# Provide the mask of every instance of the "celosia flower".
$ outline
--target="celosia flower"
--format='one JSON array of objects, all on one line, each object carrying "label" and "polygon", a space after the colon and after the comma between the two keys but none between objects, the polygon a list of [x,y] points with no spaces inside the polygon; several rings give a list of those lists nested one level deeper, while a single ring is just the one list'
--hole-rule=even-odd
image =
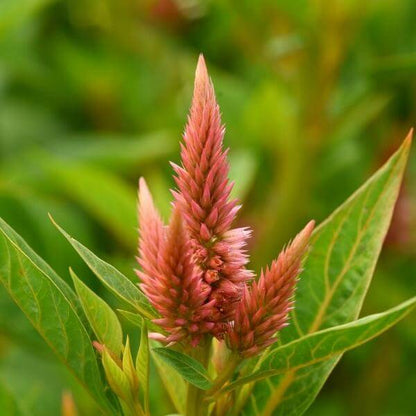
[{"label": "celosia flower", "polygon": [[143,270],[138,272],[142,289],[161,316],[154,321],[164,330],[164,334],[152,334],[158,339],[168,343],[187,341],[194,347],[207,334],[226,339],[229,347],[244,356],[250,356],[263,349],[275,341],[277,332],[287,324],[288,313],[292,306],[295,285],[313,226],[313,221],[307,226],[260,277],[259,281],[249,285],[253,274],[245,268],[248,258],[245,248],[250,232],[248,228],[231,228],[240,205],[230,198],[232,186],[227,177],[229,169],[226,152],[223,147],[224,128],[221,123],[220,112],[202,55],[197,66],[193,100],[181,150],[182,166],[173,165],[176,175],[175,179],[178,189],[172,192],[175,198],[173,211],[169,226],[165,227],[154,206],[151,196],[143,179],[140,181],[139,202],[140,235],[138,260]]},{"label": "celosia flower", "polygon": [[244,248],[251,231],[245,228],[231,230],[231,226],[240,207],[235,200],[229,199],[233,184],[228,181],[229,165],[227,161],[227,151],[223,149],[224,127],[221,122],[220,110],[215,97],[213,86],[208,75],[204,60],[201,54],[197,66],[193,98],[190,114],[183,138],[184,142],[181,153],[182,166],[172,165],[177,175],[176,180],[178,191],[174,191],[175,205],[182,214],[192,242],[193,258],[203,274],[203,278],[213,290],[209,298],[215,300],[216,315],[214,319],[221,324],[215,329],[220,333],[224,327],[221,323],[225,322],[232,317],[235,302],[240,299],[245,284],[252,276],[251,272],[245,269],[248,259]]},{"label": "celosia flower", "polygon": [[302,262],[308,246],[309,239],[315,224],[312,220],[296,237],[290,245],[280,253],[278,257],[265,272],[262,272],[258,282],[253,282],[250,288],[245,287],[242,299],[235,311],[234,320],[229,329],[227,341],[230,348],[239,352],[244,356],[248,357],[256,354],[277,340],[275,334],[288,324],[288,315],[293,306],[293,299],[297,278],[301,271]]},{"label": "celosia flower", "polygon": [[140,230],[139,262],[143,270],[137,272],[142,282],[141,288],[162,318],[153,321],[169,334],[165,336],[159,334],[157,338],[168,343],[189,339],[194,347],[199,342],[201,335],[213,329],[214,323],[210,320],[213,301],[207,300],[211,289],[202,279],[201,272],[192,264],[191,253],[181,218],[176,209],[173,212],[169,226],[164,228],[162,221],[154,206],[152,199],[144,180],[140,180],[139,200]]}]

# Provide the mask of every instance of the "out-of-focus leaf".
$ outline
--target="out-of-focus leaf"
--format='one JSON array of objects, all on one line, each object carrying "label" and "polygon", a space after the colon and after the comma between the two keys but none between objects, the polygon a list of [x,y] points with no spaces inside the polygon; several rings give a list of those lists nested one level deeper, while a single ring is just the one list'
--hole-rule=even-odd
[{"label": "out-of-focus leaf", "polygon": [[73,238],[54,221],[51,216],[52,222],[74,248],[86,263],[91,270],[105,286],[111,290],[117,296],[132,306],[146,318],[151,319],[155,317],[155,313],[144,294],[140,291],[138,287],[132,283],[129,279],[112,266],[99,258],[83,245]]},{"label": "out-of-focus leaf", "polygon": [[0,39],[9,30],[21,22],[26,18],[47,5],[53,2],[55,0],[23,0],[19,1],[7,0],[2,0],[0,3]]},{"label": "out-of-focus leaf", "polygon": [[240,385],[261,379],[284,373],[290,370],[297,370],[315,364],[361,345],[378,336],[393,326],[411,312],[416,307],[416,296],[393,308],[381,313],[368,316],[347,324],[337,326],[310,334],[278,347],[263,355],[257,365],[252,374],[240,379],[226,387],[223,391],[229,391]]},{"label": "out-of-focus leaf", "polygon": [[[70,375],[65,366],[56,360],[49,354],[45,354],[41,355],[37,352],[30,352],[26,348],[22,348],[15,344],[9,344],[7,350],[4,351],[0,359],[0,381],[5,387],[18,401],[18,405],[25,415],[59,415],[61,405],[60,399],[63,389],[75,387],[75,382],[80,389],[75,389],[78,397],[82,397],[84,401],[87,398],[87,403],[91,403],[86,394],[79,395],[80,392],[84,393],[84,389],[80,386],[78,381]],[[0,415],[8,415],[0,405]],[[90,409],[98,412],[98,407],[94,406]],[[67,383],[70,382],[71,386]]]},{"label": "out-of-focus leaf", "polygon": [[253,184],[257,167],[257,161],[252,152],[240,150],[232,153],[230,157],[230,174],[229,172],[230,179],[234,181],[234,186],[232,192],[233,196],[243,201],[247,195],[248,192]]},{"label": "out-of-focus leaf", "polygon": [[206,370],[201,363],[189,356],[174,350],[167,348],[154,348],[153,352],[157,354],[165,363],[173,368],[186,380],[200,389],[207,390],[212,387],[212,383]]},{"label": "out-of-focus leaf", "polygon": [[283,57],[291,54],[298,51],[303,48],[304,44],[303,40],[299,36],[298,34],[287,34],[289,35],[277,36],[269,40],[269,41],[265,47],[265,51],[267,55],[274,59]]},{"label": "out-of-focus leaf", "polygon": [[110,308],[108,304],[104,301],[82,282],[70,268],[70,273],[74,283],[74,286],[79,297],[82,307],[93,330],[99,341],[117,355],[122,352],[123,342],[122,328],[114,311]]},{"label": "out-of-focus leaf", "polygon": [[66,140],[55,143],[50,146],[50,150],[57,156],[63,160],[72,162],[94,164],[107,167],[120,169],[124,171],[133,167],[135,168],[145,163],[150,163],[160,158],[165,158],[176,148],[175,143],[168,132],[157,132],[141,137],[117,135],[102,135],[96,134],[71,137]]},{"label": "out-of-focus leaf", "polygon": [[6,387],[0,379],[0,408],[2,412],[5,416],[29,416],[20,408],[16,399],[12,394]]},{"label": "out-of-focus leaf", "polygon": [[339,141],[344,140],[358,134],[373,120],[380,115],[387,105],[389,101],[389,97],[385,95],[376,94],[366,97],[360,97],[357,103],[348,108],[338,116],[331,136],[339,147]]},{"label": "out-of-focus leaf", "polygon": [[75,164],[63,164],[55,163],[48,167],[52,180],[56,182],[60,189],[64,190],[68,195],[79,203],[104,225],[115,236],[129,249],[135,247],[137,238],[136,197],[136,192],[119,178],[110,172],[91,167]]},{"label": "out-of-focus leaf", "polygon": [[411,53],[398,54],[376,59],[372,64],[370,68],[371,72],[384,75],[389,74],[390,76],[394,73],[399,72],[406,72],[413,73],[416,67],[416,53],[410,52]]},{"label": "out-of-focus leaf", "polygon": [[1,242],[0,257],[0,279],[11,296],[62,362],[64,362],[105,411],[111,411],[112,407],[105,395],[95,355],[87,332],[66,294],[71,293],[64,282],[38,257],[32,254],[30,249],[24,242],[4,221],[0,219]]},{"label": "out-of-focus leaf", "polygon": [[151,192],[155,205],[157,208],[163,219],[167,220],[170,217],[172,205],[172,195],[170,191],[170,188],[172,185],[160,171],[156,169],[154,170],[150,170],[146,172],[145,178]]},{"label": "out-of-focus leaf", "polygon": [[[315,230],[311,243],[311,251],[305,264],[305,271],[299,281],[296,298],[296,307],[291,316],[291,325],[281,333],[282,344],[316,331],[345,323],[357,318],[366,294],[384,238],[388,229],[400,186],[410,147],[411,139],[410,134],[399,150],[355,193]],[[273,377],[267,381],[260,381],[255,384],[251,400],[247,402],[242,414],[251,415],[260,411],[265,415],[283,415],[302,414],[312,402],[341,356],[340,354],[320,363],[298,370],[292,370],[283,375]],[[245,388],[244,395],[248,392]]]}]

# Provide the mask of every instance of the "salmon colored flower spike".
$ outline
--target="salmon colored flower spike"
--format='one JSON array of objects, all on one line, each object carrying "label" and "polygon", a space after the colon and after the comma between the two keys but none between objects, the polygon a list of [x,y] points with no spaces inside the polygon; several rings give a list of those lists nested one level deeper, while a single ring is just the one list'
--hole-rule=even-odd
[{"label": "salmon colored flower spike", "polygon": [[306,227],[251,286],[252,272],[246,269],[248,258],[245,245],[252,232],[247,228],[231,228],[240,206],[231,197],[232,184],[228,179],[229,165],[223,144],[224,130],[212,83],[208,75],[204,59],[200,56],[196,71],[193,99],[181,146],[181,166],[173,165],[177,189],[173,191],[174,199],[172,216],[167,227],[163,223],[144,180],[140,179],[139,196],[139,229],[140,233],[138,261],[142,269],[137,273],[141,281],[141,288],[161,317],[153,321],[162,329],[161,333],[151,333],[153,338],[166,343],[186,342],[195,347],[205,336],[214,336],[220,339],[225,338],[228,346],[243,356],[251,356],[265,348],[276,340],[276,333],[287,324],[288,314],[293,305],[293,296],[296,282],[314,225],[311,221]]},{"label": "salmon colored flower spike", "polygon": [[193,265],[189,242],[179,214],[175,209],[173,213],[169,226],[164,228],[153,202],[144,180],[140,181],[139,203],[140,227],[139,261],[143,271],[137,271],[138,275],[141,280],[141,288],[161,317],[153,321],[166,331],[167,335],[157,334],[152,335],[157,339],[167,343],[174,343],[188,339],[192,346],[197,346],[203,334],[213,330],[214,324],[210,319],[214,302],[207,299],[212,289],[202,279],[201,272]]},{"label": "salmon colored flower spike", "polygon": [[302,261],[306,253],[310,237],[314,227],[314,221],[310,221],[306,226],[295,238],[291,244],[279,254],[278,258],[272,262],[271,266],[262,272],[258,282],[254,282],[249,289],[246,285],[242,299],[235,311],[234,321],[229,327],[227,341],[230,348],[239,352],[242,356],[247,357],[255,355],[273,343],[277,341],[276,333],[288,324],[288,315],[294,304],[293,297],[297,279],[301,271]]},{"label": "salmon colored flower spike", "polygon": [[227,161],[227,150],[223,149],[224,126],[222,125],[219,107],[216,101],[214,89],[208,74],[204,59],[201,54],[197,66],[192,104],[181,147],[181,166],[173,165],[176,175],[175,180],[179,190],[173,192],[176,207],[183,217],[192,243],[193,259],[201,271],[204,281],[212,287],[210,299],[215,301],[217,312],[215,318],[218,324],[215,329],[220,337],[226,324],[232,317],[235,302],[240,299],[245,283],[252,277],[252,273],[244,268],[248,261],[245,246],[250,233],[248,229],[231,230],[231,226],[240,207],[230,196],[232,185],[228,179],[229,165]]}]

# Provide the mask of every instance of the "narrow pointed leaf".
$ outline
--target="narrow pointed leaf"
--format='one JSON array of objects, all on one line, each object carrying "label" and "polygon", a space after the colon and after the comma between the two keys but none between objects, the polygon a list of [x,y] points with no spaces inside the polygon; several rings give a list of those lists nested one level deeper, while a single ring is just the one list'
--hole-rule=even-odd
[{"label": "narrow pointed leaf", "polygon": [[74,283],[75,288],[81,302],[82,307],[89,322],[98,340],[116,354],[121,354],[123,345],[122,342],[122,331],[121,326],[116,315],[106,302],[104,301],[90,289],[76,276],[72,269],[69,270]]},{"label": "narrow pointed leaf", "polygon": [[129,337],[127,336],[126,342],[123,353],[122,362],[122,367],[123,371],[129,379],[130,385],[133,392],[137,392],[138,388],[138,380],[133,359],[131,352]]},{"label": "narrow pointed leaf", "polygon": [[[74,308],[62,290],[67,287],[45,262],[35,255],[19,235],[0,218],[0,280],[12,298],[58,357],[74,374],[105,411],[112,408],[104,394],[104,390],[96,359],[89,336]],[[67,289],[65,293],[71,293]]]},{"label": "narrow pointed leaf", "polygon": [[164,362],[176,370],[186,381],[203,390],[207,390],[212,387],[212,383],[208,375],[207,371],[202,364],[191,357],[182,353],[166,348],[156,348],[152,351],[157,354]]},{"label": "narrow pointed leaf", "polygon": [[51,219],[54,224],[78,253],[98,279],[102,281],[105,286],[121,299],[128,303],[132,306],[145,317],[151,319],[155,318],[155,312],[145,296],[136,285],[133,284],[130,280],[114,267],[101,259],[79,242],[73,238],[54,221],[51,216]]},{"label": "narrow pointed leaf", "polygon": [[[357,318],[361,309],[391,218],[399,190],[411,143],[410,133],[402,146],[371,178],[314,231],[311,242],[311,249],[297,288],[295,309],[291,315],[290,326],[281,332],[281,343],[285,344],[298,338],[325,328],[344,324]],[[284,374],[256,383],[253,389],[244,389],[243,396],[238,398],[238,402],[242,403],[250,397],[242,411],[241,415],[254,415],[260,412],[264,415],[298,415],[303,413],[312,402],[342,355],[338,354],[332,358],[299,370],[292,370]]]},{"label": "narrow pointed leaf", "polygon": [[118,365],[114,361],[109,352],[105,348],[102,355],[102,361],[106,376],[111,388],[116,394],[120,398],[127,402],[131,402],[131,387],[127,376]]},{"label": "narrow pointed leaf", "polygon": [[378,336],[390,328],[412,311],[416,306],[416,296],[393,308],[381,313],[368,316],[347,324],[337,326],[310,334],[274,349],[264,355],[251,375],[242,378],[226,387],[223,391],[229,391],[240,385],[268,377],[284,373],[290,370],[297,370],[323,361],[344,352],[355,348]]}]

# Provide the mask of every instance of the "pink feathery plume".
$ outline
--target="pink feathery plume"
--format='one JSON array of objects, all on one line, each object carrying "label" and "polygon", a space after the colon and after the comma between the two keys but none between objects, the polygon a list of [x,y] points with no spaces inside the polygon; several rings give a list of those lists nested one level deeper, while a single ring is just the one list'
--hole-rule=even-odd
[{"label": "pink feathery plume", "polygon": [[227,341],[230,349],[237,351],[244,357],[249,357],[255,355],[277,340],[276,334],[279,330],[288,325],[288,315],[294,304],[293,297],[298,276],[301,272],[302,262],[308,247],[309,240],[314,227],[314,221],[310,221],[306,226],[295,238],[291,244],[279,254],[278,258],[272,262],[271,267],[262,272],[258,282],[253,282],[251,288],[245,287],[241,302],[237,305],[234,322],[229,325]]},{"label": "pink feathery plume", "polygon": [[140,183],[139,200],[140,228],[139,262],[143,270],[137,272],[142,282],[141,287],[151,303],[162,317],[153,321],[166,331],[167,335],[154,334],[154,337],[167,343],[179,342],[188,339],[192,346],[196,346],[203,335],[213,329],[214,323],[210,321],[213,301],[208,301],[211,287],[202,280],[201,272],[192,264],[192,254],[189,247],[189,242],[179,214],[175,208],[168,227],[164,228],[145,183],[142,179]]},{"label": "pink feathery plume", "polygon": [[220,111],[216,100],[213,86],[208,74],[204,59],[201,54],[197,66],[192,104],[181,147],[182,166],[173,165],[176,175],[175,180],[179,191],[173,191],[176,207],[182,215],[192,243],[193,259],[203,273],[203,279],[213,289],[209,300],[215,300],[213,311],[216,320],[219,324],[214,331],[219,336],[224,327],[223,323],[229,321],[232,316],[236,301],[240,299],[245,284],[253,275],[245,267],[249,259],[245,250],[246,241],[250,234],[248,228],[230,229],[240,207],[235,200],[230,199],[232,184],[228,179],[229,165],[227,161],[227,150],[223,149],[224,126],[222,125]]}]

